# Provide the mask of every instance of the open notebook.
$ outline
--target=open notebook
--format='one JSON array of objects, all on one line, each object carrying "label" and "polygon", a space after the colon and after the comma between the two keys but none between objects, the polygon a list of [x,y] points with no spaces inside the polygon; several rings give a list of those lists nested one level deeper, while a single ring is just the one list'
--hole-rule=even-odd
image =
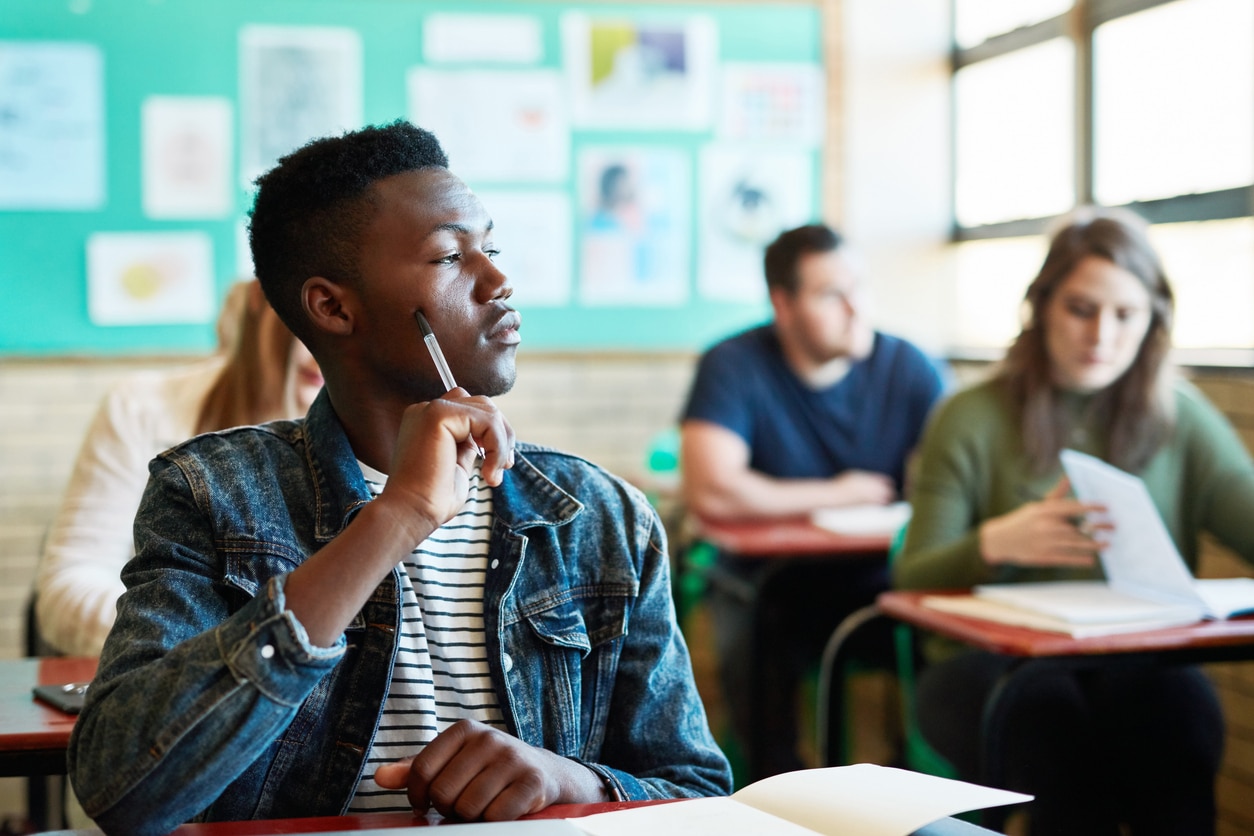
[{"label": "open notebook", "polygon": [[929,597],[923,603],[932,608],[1083,637],[1144,630],[1193,623],[1207,618],[1222,619],[1254,610],[1254,578],[1195,580],[1175,546],[1142,480],[1094,457],[1065,449],[1060,458],[1076,495],[1083,500],[1103,503],[1115,528],[1099,558],[1107,580],[982,585],[975,588],[973,596]]}]

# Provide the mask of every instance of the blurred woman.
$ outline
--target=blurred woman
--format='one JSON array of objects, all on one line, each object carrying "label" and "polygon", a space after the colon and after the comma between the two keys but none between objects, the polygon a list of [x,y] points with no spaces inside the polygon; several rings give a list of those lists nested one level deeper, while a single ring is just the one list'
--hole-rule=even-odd
[{"label": "blurred woman", "polygon": [[115,385],[104,398],[86,434],[58,513],[49,531],[36,577],[37,618],[42,638],[52,651],[75,655],[98,655],[115,617],[115,604],[123,590],[120,569],[133,555],[132,523],[148,478],[148,463],[156,454],[196,434],[303,414],[322,386],[322,377],[310,353],[281,323],[254,280],[238,284],[229,292],[218,327],[224,351],[207,361],[178,369],[135,372]]},{"label": "blurred woman", "polygon": [[[1196,571],[1200,533],[1207,531],[1249,560],[1254,556],[1254,463],[1228,422],[1196,389],[1176,376],[1168,361],[1173,295],[1141,220],[1126,212],[1086,209],[1069,218],[1051,239],[1048,255],[1026,294],[1026,323],[992,380],[959,393],[937,410],[925,434],[914,486],[912,522],[893,574],[898,588],[953,588],[983,584],[1102,577],[1096,555],[1105,532],[1088,524],[1085,514],[1100,509],[1071,498],[1057,456],[1064,446],[1089,453],[1142,478],[1185,561]],[[1222,751],[1224,721],[1213,689],[1199,669],[1148,663],[1073,672],[1060,665],[1011,705],[1003,754],[1008,788],[1036,795],[1029,813],[1032,834],[1116,834],[1121,823],[1133,833],[1202,834],[1214,832],[1214,782]],[[1011,659],[958,647],[932,636],[924,649],[929,664],[918,680],[919,723],[926,739],[968,779],[978,779],[981,710]]]}]

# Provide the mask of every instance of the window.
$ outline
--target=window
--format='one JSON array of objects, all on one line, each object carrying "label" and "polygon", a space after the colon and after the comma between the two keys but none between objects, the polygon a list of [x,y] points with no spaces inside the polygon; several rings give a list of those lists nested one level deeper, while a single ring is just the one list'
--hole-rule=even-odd
[{"label": "window", "polygon": [[955,139],[954,198],[959,346],[977,351],[1003,347],[1018,330],[1018,302],[1044,254],[1043,232],[1053,218],[1080,204],[1126,206],[1153,223],[1152,238],[1163,259],[1178,300],[1174,341],[1188,360],[1193,350],[1254,348],[1254,2],[1240,0],[955,0],[953,82]]}]

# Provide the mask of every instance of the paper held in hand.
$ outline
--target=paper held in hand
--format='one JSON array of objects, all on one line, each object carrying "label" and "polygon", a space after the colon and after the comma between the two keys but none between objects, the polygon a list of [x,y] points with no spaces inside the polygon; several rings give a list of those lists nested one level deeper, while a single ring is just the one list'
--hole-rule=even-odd
[{"label": "paper held in hand", "polygon": [[696,799],[636,808],[567,820],[589,836],[723,836],[775,835],[800,836],[905,836],[931,823],[962,812],[1028,801],[1031,796],[869,763],[849,766],[804,770],[772,776],[749,785],[729,797]]},{"label": "paper held in hand", "polygon": [[1060,459],[1078,498],[1105,505],[1114,529],[1099,557],[1107,580],[982,585],[973,589],[974,596],[933,596],[923,599],[925,607],[1081,637],[1139,631],[1194,623],[1207,618],[1222,619],[1254,610],[1254,579],[1246,578],[1195,580],[1180,555],[1142,480],[1094,457],[1071,450],[1063,450]]},{"label": "paper held in hand", "polygon": [[852,536],[893,536],[910,520],[911,508],[907,502],[898,502],[885,505],[861,505],[815,510],[810,517],[816,526],[841,534]]}]

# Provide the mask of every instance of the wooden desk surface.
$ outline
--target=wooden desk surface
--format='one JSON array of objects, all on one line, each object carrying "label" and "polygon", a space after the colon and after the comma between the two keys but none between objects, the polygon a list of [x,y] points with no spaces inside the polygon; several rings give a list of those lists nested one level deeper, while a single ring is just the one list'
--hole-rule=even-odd
[{"label": "wooden desk surface", "polygon": [[863,555],[871,553],[887,554],[892,538],[887,535],[844,535],[816,526],[807,516],[786,519],[738,522],[715,522],[694,518],[694,525],[699,537],[730,553],[767,557],[787,557],[829,555]]},{"label": "wooden desk surface", "polygon": [[[196,824],[184,824],[172,831],[170,836],[269,836],[276,834],[322,833],[340,831],[377,830],[437,826],[446,823],[441,820],[432,821],[410,813],[373,813],[333,817],[317,817]],[[525,819],[564,819],[672,801],[672,799],[649,801],[554,805]],[[103,836],[100,830],[93,828],[49,832],[44,836]]]},{"label": "wooden desk surface", "polygon": [[967,594],[966,590],[937,592],[917,591],[893,591],[882,593],[876,603],[883,613],[908,623],[992,652],[1025,657],[1100,655],[1181,651],[1208,651],[1218,657],[1224,648],[1238,648],[1254,644],[1254,617],[1202,622],[1192,625],[1096,637],[1080,638],[942,612],[924,607],[921,602],[924,596],[940,594]]},{"label": "wooden desk surface", "polygon": [[33,698],[31,689],[36,685],[89,681],[95,674],[97,663],[96,658],[51,657],[0,660],[0,755],[41,750],[59,749],[64,752],[76,718]]}]

